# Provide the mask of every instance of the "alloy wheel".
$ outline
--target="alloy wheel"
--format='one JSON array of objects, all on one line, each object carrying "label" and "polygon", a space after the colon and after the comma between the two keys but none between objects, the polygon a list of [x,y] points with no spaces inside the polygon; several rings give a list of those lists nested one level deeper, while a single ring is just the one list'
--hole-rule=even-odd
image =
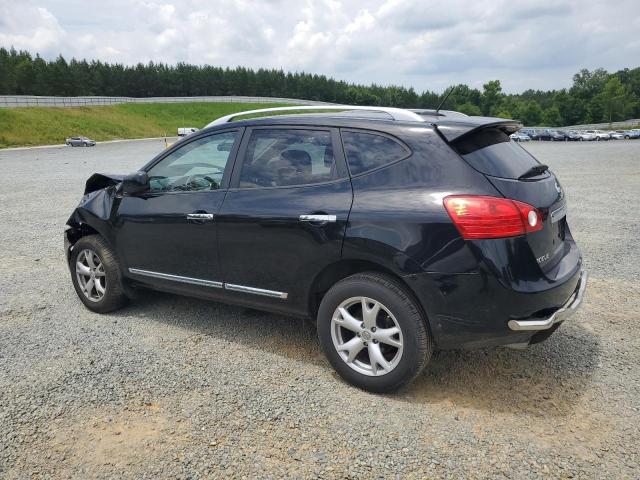
[{"label": "alloy wheel", "polygon": [[104,296],[106,292],[106,277],[103,264],[98,255],[92,249],[84,249],[78,255],[76,261],[76,275],[79,287],[86,298],[93,302],[99,302]]},{"label": "alloy wheel", "polygon": [[357,372],[369,376],[380,376],[389,373],[398,365],[403,353],[403,335],[399,324],[391,311],[380,302],[372,298],[359,296],[347,299],[340,304],[333,313],[331,324],[331,335],[334,347],[344,362]]}]

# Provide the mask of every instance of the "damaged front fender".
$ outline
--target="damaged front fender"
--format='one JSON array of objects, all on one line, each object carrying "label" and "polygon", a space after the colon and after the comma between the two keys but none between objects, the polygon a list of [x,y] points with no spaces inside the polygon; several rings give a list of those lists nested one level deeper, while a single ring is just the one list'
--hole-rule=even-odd
[{"label": "damaged front fender", "polygon": [[87,181],[85,187],[85,193],[77,207],[73,212],[66,224],[65,233],[65,253],[68,257],[71,250],[78,239],[84,236],[94,234],[100,234],[107,242],[112,243],[112,232],[111,223],[120,201],[119,187],[125,175],[94,174]]}]

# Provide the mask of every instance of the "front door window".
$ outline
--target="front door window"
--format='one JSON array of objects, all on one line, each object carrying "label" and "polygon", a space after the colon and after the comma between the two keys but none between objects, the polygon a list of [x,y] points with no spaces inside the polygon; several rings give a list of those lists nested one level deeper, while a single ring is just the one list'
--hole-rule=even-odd
[{"label": "front door window", "polygon": [[223,174],[235,140],[237,132],[226,132],[205,137],[192,141],[177,149],[151,168],[148,173],[150,181],[150,192],[186,192],[219,190]]}]

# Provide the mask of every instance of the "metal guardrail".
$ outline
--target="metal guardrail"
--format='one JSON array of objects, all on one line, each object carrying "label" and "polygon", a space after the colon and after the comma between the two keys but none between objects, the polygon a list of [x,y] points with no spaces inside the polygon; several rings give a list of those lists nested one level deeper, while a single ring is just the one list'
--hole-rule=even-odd
[{"label": "metal guardrail", "polygon": [[577,125],[562,127],[558,127],[565,130],[608,130],[620,128],[627,129],[625,128],[640,127],[640,119],[630,119],[618,122],[593,124]]},{"label": "metal guardrail", "polygon": [[63,97],[53,96],[30,96],[6,95],[0,97],[0,108],[35,107],[67,107],[112,105],[126,103],[191,103],[200,102],[223,103],[276,103],[306,105],[331,105],[331,103],[306,100],[286,98],[239,96],[206,96],[184,97],[122,97],[100,96]]}]

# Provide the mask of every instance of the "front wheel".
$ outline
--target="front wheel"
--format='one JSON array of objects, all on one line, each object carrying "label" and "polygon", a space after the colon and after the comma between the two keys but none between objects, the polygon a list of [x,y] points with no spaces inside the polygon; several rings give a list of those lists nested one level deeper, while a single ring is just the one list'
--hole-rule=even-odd
[{"label": "front wheel", "polygon": [[338,282],[327,292],[321,302],[318,314],[318,336],[326,356],[339,375],[354,386],[373,392],[389,392],[397,390],[414,379],[428,363],[433,351],[433,343],[424,318],[419,307],[400,283],[388,276],[372,272],[353,275]]},{"label": "front wheel", "polygon": [[70,256],[70,267],[73,284],[77,294],[86,307],[95,312],[106,313],[118,309],[126,303],[127,299],[122,287],[122,278],[119,266],[114,253],[101,236],[91,235],[82,238],[76,242]]}]

